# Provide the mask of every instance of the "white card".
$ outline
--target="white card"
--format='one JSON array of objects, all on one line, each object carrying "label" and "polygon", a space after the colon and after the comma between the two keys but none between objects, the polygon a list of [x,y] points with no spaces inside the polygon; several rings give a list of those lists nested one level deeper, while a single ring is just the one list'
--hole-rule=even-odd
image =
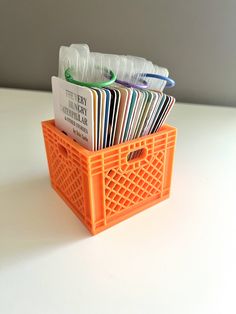
[{"label": "white card", "polygon": [[134,120],[138,106],[140,102],[141,100],[142,102],[143,96],[144,94],[139,90],[137,88],[136,92],[137,90],[138,95],[135,106],[134,105],[134,109],[132,113],[130,124],[127,137],[128,140],[132,138],[131,135],[134,128]]},{"label": "white card", "polygon": [[130,100],[132,96],[133,91],[129,88],[119,88],[121,95],[120,105],[119,110],[117,122],[117,127],[115,135],[115,144],[117,144],[121,142],[121,138],[123,129],[123,125],[125,116],[125,113],[128,112],[127,108],[130,102]]},{"label": "white card", "polygon": [[106,102],[106,94],[104,90],[102,88],[101,90],[102,97],[101,101],[100,116],[100,132],[99,145],[99,149],[101,149],[103,148],[104,136],[104,126],[105,118]]},{"label": "white card", "polygon": [[141,111],[146,100],[147,96],[146,92],[142,90],[142,92],[141,90],[142,95],[140,95],[139,100],[136,106],[132,122],[132,126],[130,130],[129,137],[129,139],[134,139],[135,137],[135,133],[137,126],[140,114],[141,114]]},{"label": "white card", "polygon": [[150,105],[150,108],[145,121],[142,132],[141,133],[142,136],[148,134],[147,130],[149,130],[150,124],[150,122],[152,118],[152,116],[156,109],[158,102],[158,101],[161,97],[160,96],[160,92],[154,91],[150,91],[155,94],[154,95],[152,102]]},{"label": "white card", "polygon": [[93,114],[93,93],[89,88],[83,87],[73,84],[61,79],[56,77],[52,77],[53,102],[55,117],[55,124],[59,129],[63,131],[69,136],[77,141],[80,145],[89,150],[94,150],[94,131],[93,127],[94,123]]}]

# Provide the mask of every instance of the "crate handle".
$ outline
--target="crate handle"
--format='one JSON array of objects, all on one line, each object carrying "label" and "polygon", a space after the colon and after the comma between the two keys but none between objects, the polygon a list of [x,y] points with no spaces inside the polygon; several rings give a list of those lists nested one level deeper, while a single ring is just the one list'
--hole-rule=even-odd
[{"label": "crate handle", "polygon": [[67,150],[62,144],[58,143],[58,145],[59,153],[61,153],[66,159],[68,156],[68,151]]},{"label": "crate handle", "polygon": [[147,150],[146,147],[140,147],[138,148],[137,148],[133,150],[128,153],[126,159],[127,163],[136,162],[136,161],[140,161],[146,158],[147,154]]}]

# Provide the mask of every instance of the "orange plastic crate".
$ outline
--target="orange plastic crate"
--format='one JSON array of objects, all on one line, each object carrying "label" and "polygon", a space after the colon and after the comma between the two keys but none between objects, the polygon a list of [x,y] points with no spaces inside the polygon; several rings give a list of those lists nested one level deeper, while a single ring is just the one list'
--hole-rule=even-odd
[{"label": "orange plastic crate", "polygon": [[[165,199],[169,196],[173,162],[176,139],[176,128],[167,125],[163,126],[159,132],[94,152],[88,151],[55,127],[54,120],[42,122],[45,143],[49,169],[52,186],[89,230],[93,235]],[[134,159],[128,160],[128,157],[131,152],[142,149],[141,155]]]}]

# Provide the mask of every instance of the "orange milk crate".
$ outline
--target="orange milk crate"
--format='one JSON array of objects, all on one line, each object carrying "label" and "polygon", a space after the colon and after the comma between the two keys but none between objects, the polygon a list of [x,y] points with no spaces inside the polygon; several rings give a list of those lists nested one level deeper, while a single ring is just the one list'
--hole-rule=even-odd
[{"label": "orange milk crate", "polygon": [[[169,197],[174,153],[176,140],[176,130],[174,127],[167,125],[162,126],[158,132],[136,139],[97,151],[90,151],[84,148],[57,128],[55,126],[54,120],[42,122],[43,131],[51,181],[52,186],[93,235]],[[139,150],[142,152],[138,157],[131,159],[128,157],[130,153]]]}]

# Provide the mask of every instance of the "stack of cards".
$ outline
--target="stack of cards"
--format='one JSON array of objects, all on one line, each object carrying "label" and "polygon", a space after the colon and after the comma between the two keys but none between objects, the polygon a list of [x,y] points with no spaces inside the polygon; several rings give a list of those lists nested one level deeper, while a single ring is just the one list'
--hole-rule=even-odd
[{"label": "stack of cards", "polygon": [[89,150],[94,151],[98,150],[133,139],[156,132],[160,129],[175,102],[174,98],[161,92],[147,89],[139,89],[122,87],[118,85],[112,85],[108,88],[88,88],[73,84],[59,78],[53,76],[52,80],[53,98],[56,126],[79,143],[82,146]]}]

